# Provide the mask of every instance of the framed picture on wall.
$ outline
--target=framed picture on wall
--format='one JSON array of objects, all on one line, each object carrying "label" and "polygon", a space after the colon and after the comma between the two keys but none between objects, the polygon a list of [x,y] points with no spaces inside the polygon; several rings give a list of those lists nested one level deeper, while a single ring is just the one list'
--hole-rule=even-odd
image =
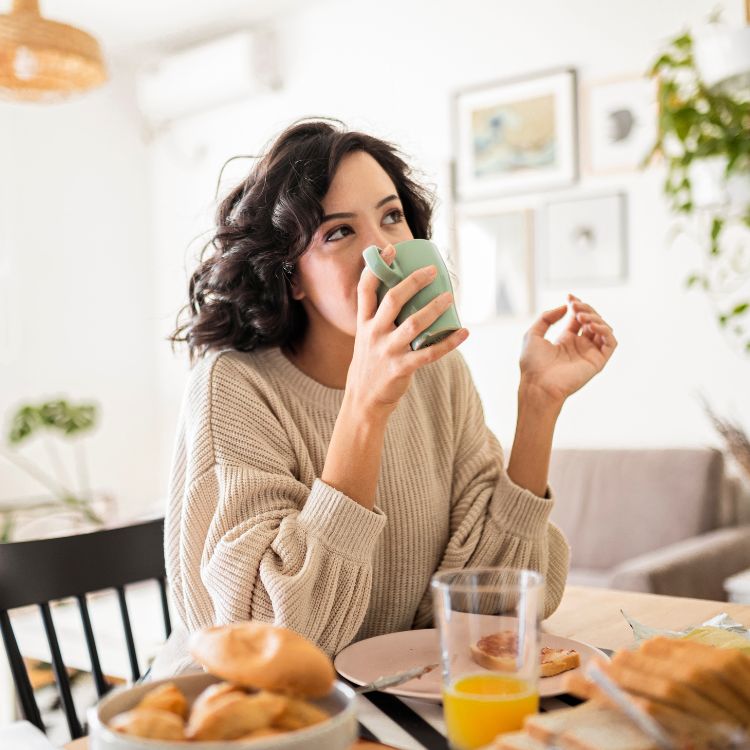
[{"label": "framed picture on wall", "polygon": [[522,317],[533,313],[535,301],[534,296],[533,212],[528,209],[507,212],[474,214],[459,212],[456,217],[456,233],[458,244],[458,297],[462,320],[467,324],[483,323],[505,317]]},{"label": "framed picture on wall", "polygon": [[541,265],[541,279],[551,286],[565,286],[572,283],[593,285],[623,282],[627,274],[626,199],[624,194],[617,194],[577,198],[551,202],[546,206],[544,214],[544,238]]},{"label": "framed picture on wall", "polygon": [[635,170],[640,166],[651,151],[657,138],[658,120],[657,92],[655,82],[650,79],[636,76],[588,83],[584,88],[582,126],[584,171],[591,174],[604,174]]},{"label": "framed picture on wall", "polygon": [[454,145],[456,165],[456,198],[461,201],[481,199],[516,192],[539,190],[570,185],[578,178],[576,73],[570,69],[505,81],[461,91],[454,98]]}]

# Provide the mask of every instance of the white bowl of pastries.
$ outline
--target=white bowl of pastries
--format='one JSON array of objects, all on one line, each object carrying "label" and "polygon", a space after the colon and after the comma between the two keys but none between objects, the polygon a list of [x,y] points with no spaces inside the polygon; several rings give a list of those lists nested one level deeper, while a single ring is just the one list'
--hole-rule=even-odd
[{"label": "white bowl of pastries", "polygon": [[230,748],[253,750],[348,750],[357,738],[356,695],[348,686],[336,680],[331,660],[313,644],[292,631],[263,623],[246,622],[201,630],[191,639],[191,654],[206,670],[113,691],[89,711],[90,750],[146,750],[150,748],[194,748],[198,750],[226,750]]}]

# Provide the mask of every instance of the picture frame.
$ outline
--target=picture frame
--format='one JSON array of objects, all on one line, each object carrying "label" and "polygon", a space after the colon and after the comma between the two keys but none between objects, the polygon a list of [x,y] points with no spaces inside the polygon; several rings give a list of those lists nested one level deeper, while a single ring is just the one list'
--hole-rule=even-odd
[{"label": "picture frame", "polygon": [[571,284],[604,285],[621,283],[626,280],[628,271],[627,265],[626,194],[619,192],[586,196],[577,196],[549,202],[545,205],[543,214],[544,226],[541,259],[541,280],[548,286],[568,288]]},{"label": "picture frame", "polygon": [[577,82],[575,69],[561,69],[538,74],[500,81],[460,91],[454,96],[453,119],[456,172],[456,198],[460,201],[480,200],[511,193],[546,190],[571,185],[578,179],[578,147]]},{"label": "picture frame", "polygon": [[582,105],[583,172],[592,175],[604,175],[633,171],[639,168],[651,151],[658,137],[658,107],[656,82],[649,78],[636,76],[623,76],[588,82],[583,88]]},{"label": "picture frame", "polygon": [[456,216],[455,234],[458,247],[457,259],[458,299],[462,322],[466,324],[483,324],[505,318],[521,318],[532,314],[535,308],[534,213],[531,209],[485,211],[459,211]]}]

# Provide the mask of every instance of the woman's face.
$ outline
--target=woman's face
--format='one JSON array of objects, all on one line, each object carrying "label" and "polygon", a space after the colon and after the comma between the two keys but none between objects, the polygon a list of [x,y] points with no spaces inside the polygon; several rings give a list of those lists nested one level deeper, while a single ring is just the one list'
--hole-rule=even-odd
[{"label": "woman's face", "polygon": [[309,334],[314,327],[317,334],[327,329],[331,333],[340,332],[352,337],[356,334],[357,287],[364,265],[362,253],[366,247],[374,244],[381,248],[413,237],[404,217],[403,210],[394,183],[374,158],[365,152],[358,151],[347,155],[340,163],[322,203],[324,218],[305,253],[298,260],[293,281],[293,296],[300,300],[309,317]]}]

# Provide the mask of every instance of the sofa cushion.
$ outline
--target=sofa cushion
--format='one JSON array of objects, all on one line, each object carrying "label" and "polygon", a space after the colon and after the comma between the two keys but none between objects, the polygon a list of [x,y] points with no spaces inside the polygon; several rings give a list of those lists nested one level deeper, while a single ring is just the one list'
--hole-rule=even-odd
[{"label": "sofa cushion", "polygon": [[592,449],[588,450],[558,450],[553,452],[550,469],[550,484],[557,496],[551,519],[565,532],[571,547],[571,567],[605,571],[631,558],[715,528],[723,479],[723,458],[721,452],[710,449]]}]

